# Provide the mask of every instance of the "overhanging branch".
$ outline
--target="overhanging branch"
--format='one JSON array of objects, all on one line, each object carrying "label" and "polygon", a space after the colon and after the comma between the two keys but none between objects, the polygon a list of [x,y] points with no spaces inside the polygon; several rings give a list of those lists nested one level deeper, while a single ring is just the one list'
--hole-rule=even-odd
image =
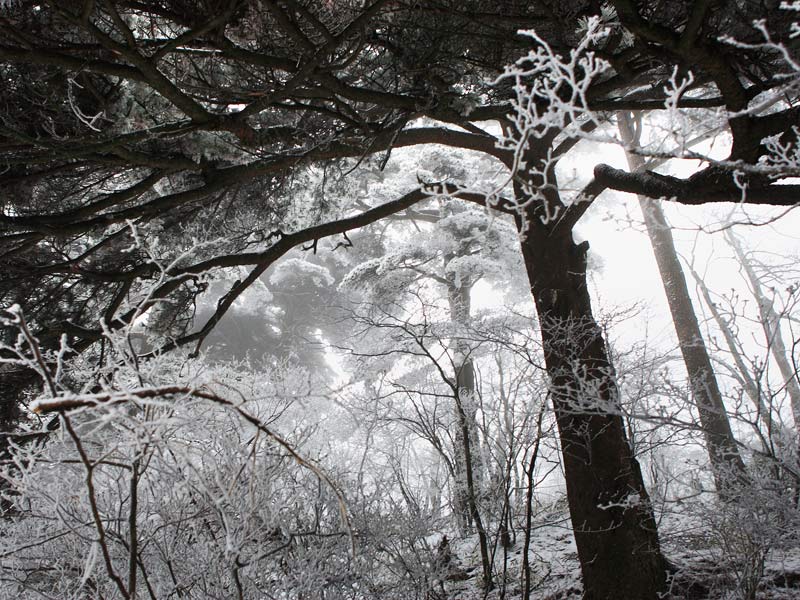
[{"label": "overhanging branch", "polygon": [[790,206],[800,203],[800,185],[775,183],[768,185],[741,189],[728,180],[727,185],[711,185],[702,183],[702,178],[696,177],[686,180],[649,171],[631,173],[602,164],[595,167],[592,194],[596,196],[606,189],[610,189],[645,196],[656,199],[665,199],[688,205],[698,205],[721,202],[730,202],[765,205]]}]

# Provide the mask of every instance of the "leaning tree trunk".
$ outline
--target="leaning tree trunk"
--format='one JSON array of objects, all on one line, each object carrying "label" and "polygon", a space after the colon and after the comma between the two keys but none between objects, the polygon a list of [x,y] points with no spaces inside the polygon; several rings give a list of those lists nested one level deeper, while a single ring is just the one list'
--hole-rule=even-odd
[{"label": "leaning tree trunk", "polygon": [[690,264],[689,270],[706,305],[717,327],[722,333],[735,366],[735,370],[731,368],[734,378],[739,381],[757,413],[758,418],[766,428],[769,440],[775,438],[779,440],[788,439],[787,435],[782,424],[773,418],[773,413],[765,398],[761,385],[757,383],[746,363],[743,350],[730,324],[722,315],[712,297],[709,289],[702,277]]},{"label": "leaning tree trunk", "polygon": [[[759,317],[769,350],[778,366],[790,401],[790,406],[795,424],[795,430],[793,435],[774,425],[767,429],[771,438],[777,438],[779,448],[784,456],[772,466],[776,469],[789,458],[792,463],[797,464],[800,445],[798,438],[798,429],[800,429],[800,387],[797,373],[791,364],[781,330],[780,316],[775,311],[772,300],[765,294],[758,276],[754,270],[753,265],[735,234],[729,228],[725,232],[726,240],[733,249],[748,280],[759,310]],[[800,496],[800,488],[795,483],[795,497]],[[787,470],[791,474],[797,471],[791,467]],[[796,483],[798,477],[792,475]],[[779,471],[774,471],[777,476]]]},{"label": "leaning tree trunk", "polygon": [[[639,197],[639,201],[664,288],[700,422],[711,464],[717,491],[720,497],[730,497],[735,483],[747,481],[747,472],[730,426],[722,396],[691,300],[682,267],[679,260],[672,235],[659,201]],[[631,147],[638,145],[638,137],[631,116],[621,113],[618,120],[620,133],[624,142]],[[644,169],[644,160],[638,155],[627,153],[628,163],[633,171]]]},{"label": "leaning tree trunk", "polygon": [[747,277],[758,306],[760,320],[768,346],[775,361],[779,368],[784,385],[790,400],[790,404],[796,428],[800,429],[800,385],[797,372],[791,364],[781,330],[780,317],[775,311],[772,300],[764,293],[759,279],[739,240],[730,230],[725,230],[725,238],[734,251]]},{"label": "leaning tree trunk", "polygon": [[[526,223],[528,228],[521,242],[523,256],[540,323],[546,366],[551,383],[551,395],[559,431],[569,506],[584,584],[584,597],[588,600],[655,600],[664,588],[666,564],[661,553],[655,520],[639,466],[631,451],[622,416],[615,376],[600,328],[593,317],[586,275],[588,243],[575,244],[570,230],[542,223],[534,202],[516,222],[521,232]],[[553,196],[551,204],[561,205],[556,192],[550,188],[546,193]]]}]

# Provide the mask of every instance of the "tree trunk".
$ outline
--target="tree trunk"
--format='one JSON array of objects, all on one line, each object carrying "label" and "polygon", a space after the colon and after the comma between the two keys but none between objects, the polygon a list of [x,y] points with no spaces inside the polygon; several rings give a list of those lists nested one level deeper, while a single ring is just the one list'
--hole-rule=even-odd
[{"label": "tree trunk", "polygon": [[[475,377],[474,366],[469,346],[464,339],[456,339],[452,345],[455,375],[458,397],[454,399],[454,413],[460,426],[455,431],[455,449],[456,493],[455,503],[457,511],[468,526],[472,526],[470,503],[474,500],[481,485],[482,475],[479,444],[477,432],[475,394]],[[458,328],[468,325],[471,309],[471,286],[464,282],[459,286],[455,285],[452,274],[448,274],[448,296],[451,320]],[[468,483],[468,479],[472,481],[472,490]],[[469,452],[470,459],[465,458]]]},{"label": "tree trunk", "polygon": [[522,581],[523,587],[521,596],[523,600],[530,600],[531,586],[531,572],[529,560],[533,511],[533,495],[535,484],[534,476],[542,435],[542,427],[545,411],[545,406],[544,402],[540,408],[537,420],[537,431],[533,449],[528,464],[526,471],[527,486],[525,500],[525,522],[524,537],[522,557]]},{"label": "tree trunk", "polygon": [[484,587],[489,590],[492,586],[491,563],[488,550],[488,537],[482,521],[478,504],[478,490],[480,489],[481,473],[479,441],[477,434],[475,392],[475,371],[470,346],[463,337],[464,332],[457,329],[468,325],[471,309],[471,284],[465,281],[456,282],[452,275],[448,272],[448,297],[451,314],[451,319],[457,328],[456,337],[452,345],[456,384],[454,401],[457,426],[455,434],[455,508],[459,519],[466,517],[466,524],[470,526],[474,523],[478,536],[481,555]]},{"label": "tree trunk", "polygon": [[[639,201],[664,288],[706,444],[718,493],[722,497],[730,496],[731,484],[747,481],[747,472],[731,429],[719,387],[691,300],[683,271],[675,247],[673,238],[659,201],[639,197]],[[618,120],[620,133],[624,142],[630,146],[639,145],[631,117],[621,113]],[[638,171],[644,168],[644,160],[638,155],[626,153],[631,170]]]},{"label": "tree trunk", "polygon": [[526,222],[529,228],[521,243],[524,260],[539,318],[547,369],[551,383],[551,394],[559,431],[570,511],[583,578],[584,596],[587,600],[656,599],[664,588],[666,565],[661,553],[655,520],[639,466],[632,454],[625,431],[614,373],[600,329],[593,317],[586,279],[586,257],[589,243],[575,244],[570,231],[543,225],[533,208],[528,208],[524,217],[516,219],[519,230]]},{"label": "tree trunk", "polygon": [[726,239],[733,249],[749,280],[752,292],[757,302],[761,324],[765,334],[768,346],[775,361],[779,368],[789,399],[796,427],[800,428],[800,388],[797,373],[790,363],[787,350],[780,328],[780,319],[774,310],[772,300],[767,297],[762,288],[758,277],[755,272],[738,239],[730,230],[725,230]]},{"label": "tree trunk", "polygon": [[766,428],[768,438],[776,437],[780,440],[785,438],[785,433],[781,424],[773,419],[772,410],[768,405],[760,384],[756,382],[750,370],[746,364],[743,350],[733,331],[729,322],[725,320],[714,302],[709,289],[700,275],[689,264],[689,270],[717,326],[722,333],[734,362],[735,370],[731,367],[732,375],[742,386],[757,412],[757,416]]}]

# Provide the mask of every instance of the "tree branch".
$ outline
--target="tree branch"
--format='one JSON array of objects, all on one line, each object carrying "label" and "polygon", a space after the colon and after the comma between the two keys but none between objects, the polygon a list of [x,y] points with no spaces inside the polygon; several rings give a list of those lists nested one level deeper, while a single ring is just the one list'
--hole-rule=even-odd
[{"label": "tree branch", "polygon": [[686,180],[649,171],[630,173],[602,164],[594,168],[594,180],[591,185],[591,193],[596,196],[607,188],[659,199],[665,199],[688,205],[698,205],[721,202],[745,202],[749,204],[784,206],[790,206],[800,203],[800,185],[794,184],[786,185],[774,184],[742,190],[734,185],[697,185],[703,178],[696,177]]}]

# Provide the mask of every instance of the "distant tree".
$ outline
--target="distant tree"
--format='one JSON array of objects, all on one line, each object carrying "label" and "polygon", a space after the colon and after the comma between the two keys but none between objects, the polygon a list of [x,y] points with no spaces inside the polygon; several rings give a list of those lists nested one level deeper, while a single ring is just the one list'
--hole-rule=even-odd
[{"label": "distant tree", "polygon": [[[732,229],[726,229],[723,234],[734,255],[746,284],[755,300],[756,314],[751,314],[747,298],[734,293],[724,295],[716,294],[690,264],[691,271],[716,329],[721,333],[725,344],[715,358],[736,384],[737,393],[749,400],[750,407],[742,406],[737,410],[737,418],[747,425],[756,438],[753,451],[757,460],[755,466],[769,474],[760,473],[761,479],[771,477],[773,486],[783,481],[795,490],[800,480],[797,464],[797,415],[795,411],[798,387],[793,357],[784,340],[783,322],[792,320],[797,291],[793,282],[784,289],[774,289],[773,284],[793,275],[794,265],[771,265],[759,260],[755,252],[747,250],[743,242]],[[744,335],[753,326],[764,335]],[[778,366],[777,374],[772,366]]]},{"label": "distant tree", "polygon": [[[728,229],[725,233],[725,239],[733,250],[749,285],[750,290],[755,299],[758,310],[760,324],[764,334],[765,342],[775,363],[778,367],[781,378],[781,382],[789,398],[791,411],[796,428],[800,426],[800,380],[796,364],[787,348],[781,326],[782,314],[775,309],[775,299],[770,297],[762,284],[761,279],[756,272],[754,260],[746,251],[741,241],[732,230]],[[790,287],[789,292],[794,292]]]},{"label": "distant tree", "polygon": [[[717,491],[721,498],[735,499],[738,495],[736,488],[747,481],[747,472],[729,422],[723,398],[691,299],[682,268],[669,225],[658,200],[640,196],[639,201],[668,303],[701,425],[712,467]],[[629,148],[641,148],[642,116],[622,113],[618,115],[618,125],[622,140]],[[628,152],[626,157],[632,171],[642,171],[646,164],[641,156]]]},{"label": "distant tree", "polygon": [[[481,210],[452,203],[441,203],[440,208],[414,212],[406,217],[405,223],[422,223],[424,230],[415,224],[417,231],[406,241],[389,243],[389,247],[383,255],[358,264],[344,279],[344,286],[360,291],[362,299],[379,306],[388,307],[390,303],[400,307],[410,298],[414,300],[421,286],[433,284],[447,300],[452,328],[452,368],[457,387],[453,409],[461,428],[468,432],[470,449],[461,434],[456,435],[456,473],[458,494],[476,495],[482,486],[481,481],[484,477],[476,417],[477,399],[474,359],[468,333],[472,325],[471,291],[477,282],[487,278],[498,283],[513,275],[514,268],[522,268],[512,244],[508,224],[498,219],[494,220]],[[458,512],[463,514],[465,524],[471,522],[466,500],[457,498]],[[471,465],[466,462],[465,454],[472,455]],[[467,478],[474,482],[468,492]]]}]

